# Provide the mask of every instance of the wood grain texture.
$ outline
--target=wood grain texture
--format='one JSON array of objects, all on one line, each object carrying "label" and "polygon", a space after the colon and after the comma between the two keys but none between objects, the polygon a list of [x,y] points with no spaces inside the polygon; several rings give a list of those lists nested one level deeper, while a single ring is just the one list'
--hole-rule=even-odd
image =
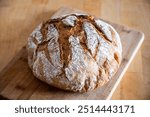
[{"label": "wood grain texture", "polygon": [[[35,78],[32,73],[28,66],[27,59],[27,53],[25,48],[22,49],[8,65],[1,73],[0,78],[0,92],[1,96],[5,97],[9,99],[110,99],[113,93],[120,82],[129,65],[136,53],[142,43],[144,39],[144,35],[142,33],[120,25],[109,22],[117,31],[120,35],[122,46],[123,51],[122,55],[123,57],[122,62],[119,69],[115,75],[112,79],[112,80],[102,87],[90,92],[86,93],[76,93],[65,91],[52,87],[51,87]],[[70,13],[79,12],[81,12],[76,10],[67,8],[61,8],[51,17],[55,17]],[[13,77],[12,81],[10,79]]]},{"label": "wood grain texture", "polygon": [[[150,17],[150,0],[77,0],[73,1],[67,0],[13,0],[0,0],[0,40],[0,70],[2,70],[14,56],[24,45],[28,36],[33,29],[42,21],[48,19],[56,10],[62,6],[66,6],[83,10],[97,16],[115,23],[126,25],[135,29],[140,30],[145,33],[145,39],[143,44],[141,48],[136,55],[129,68],[123,78],[123,79],[111,99],[150,99],[150,51],[149,53],[150,45],[150,32],[149,34],[150,29],[149,25]],[[15,79],[13,73],[12,76],[9,80]]]}]

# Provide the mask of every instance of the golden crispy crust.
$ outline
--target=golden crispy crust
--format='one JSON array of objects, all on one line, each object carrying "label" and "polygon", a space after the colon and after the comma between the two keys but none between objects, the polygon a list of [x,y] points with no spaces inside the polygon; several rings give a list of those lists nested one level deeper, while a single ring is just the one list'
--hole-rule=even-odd
[{"label": "golden crispy crust", "polygon": [[89,15],[81,15],[71,14],[66,16],[54,19],[51,19],[41,24],[33,31],[28,39],[27,47],[28,53],[28,61],[29,65],[32,70],[34,75],[39,79],[53,86],[66,90],[84,92],[89,91],[102,86],[112,78],[118,69],[121,62],[122,52],[122,48],[119,36],[113,27],[106,23],[101,20]]}]

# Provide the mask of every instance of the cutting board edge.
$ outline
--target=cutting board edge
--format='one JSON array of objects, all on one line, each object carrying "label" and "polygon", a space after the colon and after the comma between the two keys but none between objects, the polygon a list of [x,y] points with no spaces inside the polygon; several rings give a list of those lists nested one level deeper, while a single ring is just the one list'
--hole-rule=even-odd
[{"label": "cutting board edge", "polygon": [[[110,100],[117,87],[121,81],[128,68],[130,64],[134,58],[137,52],[140,48],[144,40],[145,36],[143,32],[132,29],[130,29],[136,32],[140,33],[141,37],[140,42],[139,40],[138,44],[134,50],[134,52],[129,60],[126,65],[123,71],[119,77],[115,85],[112,89],[107,98],[106,99],[106,100]],[[122,24],[122,26],[123,26],[123,25]]]}]

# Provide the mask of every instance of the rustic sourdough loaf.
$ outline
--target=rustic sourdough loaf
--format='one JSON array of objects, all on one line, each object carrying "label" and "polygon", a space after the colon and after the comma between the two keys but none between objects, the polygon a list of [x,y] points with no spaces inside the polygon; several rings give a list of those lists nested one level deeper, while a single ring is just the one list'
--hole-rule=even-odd
[{"label": "rustic sourdough loaf", "polygon": [[71,14],[62,17],[54,18],[40,24],[31,34],[28,39],[27,45],[28,55],[28,63],[34,74],[37,78],[53,86],[66,90],[84,92],[89,91],[102,86],[110,80],[114,75],[118,69],[121,62],[122,54],[122,48],[119,36],[113,27],[105,22],[101,20],[89,15],[75,14]]}]

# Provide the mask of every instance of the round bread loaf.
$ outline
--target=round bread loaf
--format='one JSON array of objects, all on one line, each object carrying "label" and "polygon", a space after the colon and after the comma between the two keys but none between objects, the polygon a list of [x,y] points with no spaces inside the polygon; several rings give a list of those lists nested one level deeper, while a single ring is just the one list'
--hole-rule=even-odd
[{"label": "round bread loaf", "polygon": [[114,75],[118,69],[121,62],[122,54],[122,48],[119,36],[113,27],[105,22],[92,16],[88,15],[75,14],[71,14],[62,17],[54,18],[40,24],[31,34],[28,39],[27,45],[28,55],[28,63],[34,74],[37,78],[55,87],[76,92],[76,91],[81,92],[86,92],[102,86],[110,80]]}]

